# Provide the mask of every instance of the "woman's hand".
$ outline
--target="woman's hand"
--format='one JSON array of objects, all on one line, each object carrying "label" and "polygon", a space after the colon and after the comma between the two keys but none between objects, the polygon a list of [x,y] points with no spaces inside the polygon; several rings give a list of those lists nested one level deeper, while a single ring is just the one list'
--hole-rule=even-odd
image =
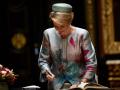
[{"label": "woman's hand", "polygon": [[81,80],[81,83],[80,82],[76,84],[73,84],[72,87],[71,85],[69,89],[71,90],[78,87],[78,85],[79,85],[82,83],[87,83],[88,81],[88,79],[85,79],[85,78]]},{"label": "woman's hand", "polygon": [[80,83],[76,84],[73,84],[72,87],[71,85],[69,89],[71,90],[77,88],[79,84]]},{"label": "woman's hand", "polygon": [[50,81],[54,80],[55,76],[54,74],[49,71],[46,70],[46,77],[48,81]]},{"label": "woman's hand", "polygon": [[89,80],[85,78],[80,81],[86,83],[89,82],[87,81]]},{"label": "woman's hand", "polygon": [[69,88],[70,90],[76,88],[77,88],[78,85],[76,84],[73,85],[69,87],[71,88]]}]

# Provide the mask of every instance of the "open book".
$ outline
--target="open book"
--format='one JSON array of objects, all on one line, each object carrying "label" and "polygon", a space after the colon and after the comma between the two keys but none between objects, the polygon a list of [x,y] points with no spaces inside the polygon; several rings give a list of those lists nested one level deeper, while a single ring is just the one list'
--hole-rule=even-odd
[{"label": "open book", "polygon": [[102,85],[95,83],[87,83],[81,82],[76,88],[72,89],[69,90],[108,90],[108,87],[106,87]]}]

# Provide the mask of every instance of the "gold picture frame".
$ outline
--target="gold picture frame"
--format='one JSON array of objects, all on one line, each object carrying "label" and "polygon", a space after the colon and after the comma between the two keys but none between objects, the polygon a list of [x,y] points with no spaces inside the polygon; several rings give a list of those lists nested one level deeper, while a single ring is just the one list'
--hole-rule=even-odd
[{"label": "gold picture frame", "polygon": [[[86,16],[85,20],[86,18],[85,22],[86,20],[87,29],[89,32],[93,43],[96,48],[96,37],[95,24],[95,17],[94,19],[95,13],[95,9],[94,11],[95,5],[95,0],[85,0],[85,16],[86,14],[85,18]],[[88,17],[88,15],[89,15],[89,16]]]},{"label": "gold picture frame", "polygon": [[115,41],[115,33],[114,20],[113,5],[113,0],[100,0],[100,10],[99,8],[100,12],[99,10],[100,17],[99,21],[101,22],[100,25],[100,32],[101,36],[100,38],[102,41],[103,42],[99,44],[102,44],[102,47],[103,49],[101,53],[104,54],[120,54],[120,41]]}]

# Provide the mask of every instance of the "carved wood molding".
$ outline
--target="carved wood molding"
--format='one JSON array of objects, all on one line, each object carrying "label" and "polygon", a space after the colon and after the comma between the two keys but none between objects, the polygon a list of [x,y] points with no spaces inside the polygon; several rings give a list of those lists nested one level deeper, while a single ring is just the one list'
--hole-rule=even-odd
[{"label": "carved wood molding", "polygon": [[113,4],[112,6],[113,3],[112,2],[114,1],[110,0],[101,0],[101,21],[102,19],[101,23],[102,25],[101,26],[103,27],[101,27],[103,36],[102,39],[103,37],[103,48],[104,54],[119,54],[120,52],[120,42],[119,41],[115,41],[115,35],[114,31],[115,33],[114,23],[113,8]]},{"label": "carved wood molding", "polygon": [[95,14],[94,7],[95,9],[94,5],[94,3],[95,5],[94,0],[85,0],[85,9],[86,13],[85,16],[86,14],[86,19],[87,29],[90,33],[92,41],[93,41],[94,46],[96,46],[96,39],[95,41],[96,36],[94,35],[96,35],[95,28],[95,20],[94,16]]}]

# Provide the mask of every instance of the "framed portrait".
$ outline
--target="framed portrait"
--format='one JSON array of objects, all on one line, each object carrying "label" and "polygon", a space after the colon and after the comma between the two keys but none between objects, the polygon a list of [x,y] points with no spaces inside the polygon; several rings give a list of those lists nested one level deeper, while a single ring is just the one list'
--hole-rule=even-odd
[{"label": "framed portrait", "polygon": [[120,54],[120,36],[119,34],[120,30],[119,32],[120,26],[120,0],[100,0],[99,3],[100,3],[99,14],[100,14],[99,17],[99,27],[100,31],[99,29],[100,38],[99,38],[101,41],[100,45],[102,48],[100,52],[102,54],[108,54],[106,55],[115,54]]}]

